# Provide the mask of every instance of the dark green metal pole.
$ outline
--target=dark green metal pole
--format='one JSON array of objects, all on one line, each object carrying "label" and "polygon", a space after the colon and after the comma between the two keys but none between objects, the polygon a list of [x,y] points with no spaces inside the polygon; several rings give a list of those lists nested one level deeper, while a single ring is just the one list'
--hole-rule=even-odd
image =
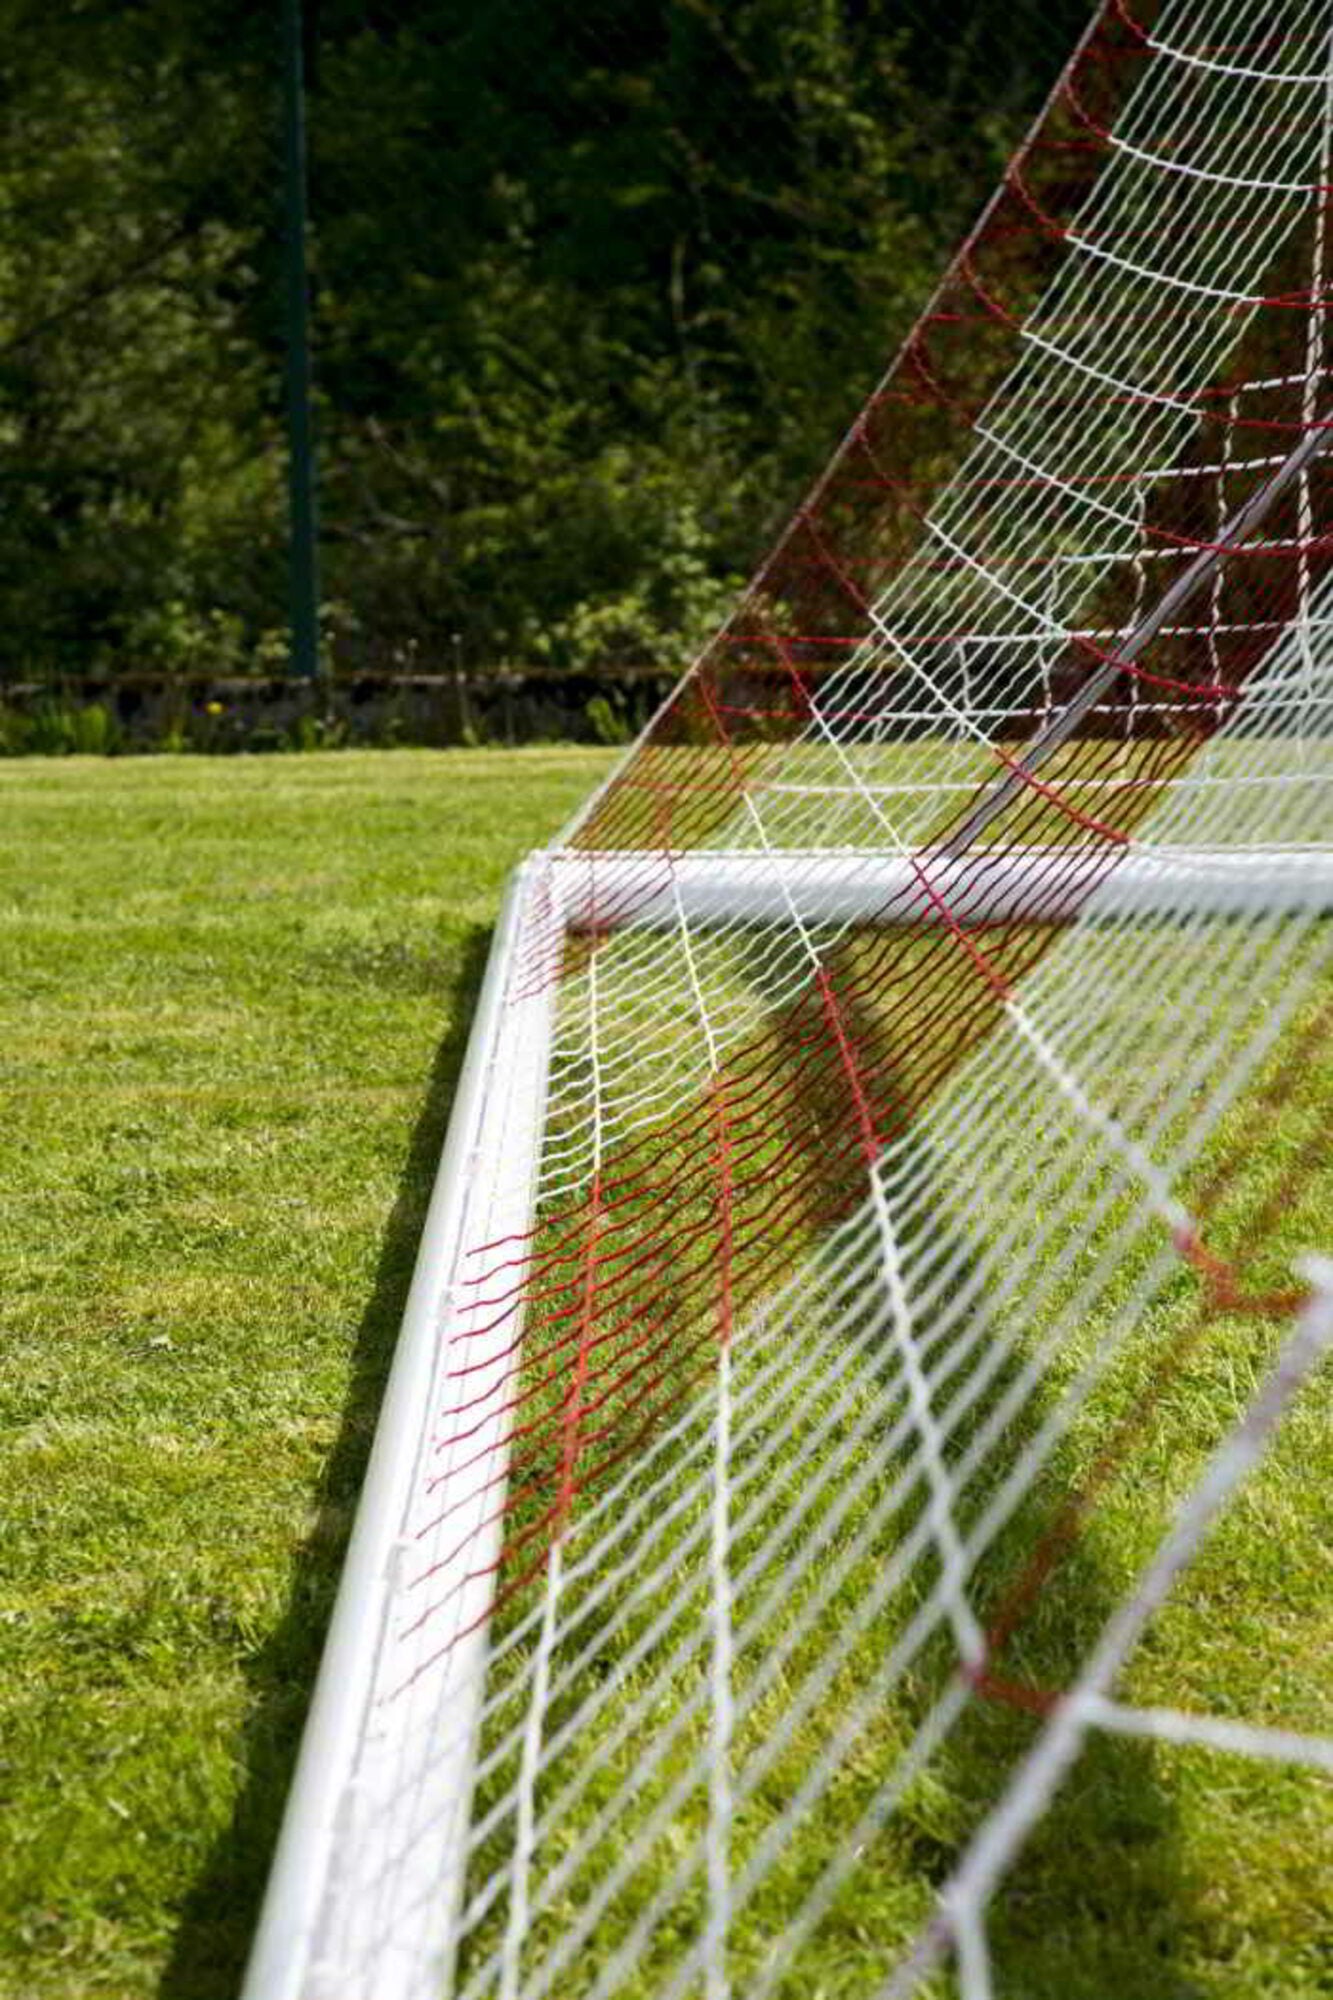
[{"label": "dark green metal pole", "polygon": [[319,671],[318,616],[319,597],[315,466],[311,412],[311,381],[306,234],[306,154],[302,0],[282,0],[284,111],[284,254],[287,385],[291,668],[296,675],[313,679]]}]

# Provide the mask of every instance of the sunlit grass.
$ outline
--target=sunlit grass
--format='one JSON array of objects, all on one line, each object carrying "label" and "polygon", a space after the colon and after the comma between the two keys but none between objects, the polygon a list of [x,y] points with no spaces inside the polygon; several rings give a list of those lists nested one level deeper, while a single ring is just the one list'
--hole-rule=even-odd
[{"label": "sunlit grass", "polygon": [[601,753],[532,750],[513,754],[403,752],[269,760],[12,761],[0,765],[0,1062],[5,1082],[0,1154],[0,1403],[4,1424],[0,1602],[0,1993],[13,2000],[98,1994],[216,2000],[235,1993],[411,1261],[485,944],[508,868],[558,826],[606,764]]},{"label": "sunlit grass", "polygon": [[[1289,1327],[1286,1316],[1208,1308],[1195,1273],[1175,1259],[1143,1299],[1135,1294],[1168,1238],[1138,1188],[1119,1189],[1104,1167],[1079,1184],[1086,1153],[1056,1092],[1017,1070],[1004,1097],[1006,1164],[1015,1173],[1030,1152],[1036,1185],[992,1180],[983,1205],[957,1190],[959,1161],[914,1159],[921,1238],[949,1236],[961,1273],[985,1258],[993,1280],[1017,1260],[1025,1281],[988,1326],[986,1345],[1022,1359],[1057,1325],[1062,1339],[1037,1392],[957,1505],[972,1521],[1077,1370],[1103,1349],[1113,1362],[972,1584],[980,1612],[1000,1606],[1065,1498],[1093,1478],[1097,1494],[1079,1535],[1004,1648],[996,1671],[1046,1694],[1067,1685],[1228,1426],[1238,1421]],[[887,1339],[857,1348],[866,1314],[854,1291],[801,1307],[800,1342],[837,1326],[815,1371],[787,1367],[788,1387],[742,1424],[749,1387],[787,1337],[771,1311],[741,1327],[734,1358],[737,1427],[732,1449],[736,1728],[728,1755],[739,1804],[729,1843],[740,1876],[860,1701],[867,1709],[822,1792],[810,1799],[729,1923],[729,1970],[739,1993],[848,1838],[933,1704],[950,1687],[957,1655],[936,1639],[889,1683],[885,1664],[935,1575],[929,1549],[855,1628],[921,1515],[922,1487],[891,1499],[906,1457],[890,1440]],[[642,1466],[597,1532],[645,1496],[644,1548],[608,1548],[627,1568],[596,1621],[581,1623],[581,1585],[565,1585],[542,1738],[552,1749],[540,1780],[526,1965],[533,1974],[587,1927],[552,1991],[591,1993],[618,1949],[629,1954],[620,1993],[647,2000],[707,1919],[706,1879],[696,1847],[708,1829],[712,1367],[696,1336],[716,1319],[716,1249],[706,1269],[668,1259],[659,1295],[675,1305],[674,1350],[683,1377],[709,1379],[674,1445],[643,1443]],[[1002,1993],[1017,1996],[1217,1996],[1239,1991],[1292,2000],[1320,1991],[1333,1937],[1324,1890],[1333,1873],[1333,1791],[1316,1774],[1096,1738],[998,1900],[993,1929]],[[1316,1732],[1333,1733],[1333,1706],[1318,1662],[1333,1652],[1330,1570],[1333,1380],[1324,1371],[1128,1668],[1127,1698]],[[1333,1165],[1322,1139],[1333,1115],[1332,989],[1316,936],[1280,972],[1314,984],[1268,1060],[1212,1130],[1181,1191],[1206,1212],[1206,1237],[1256,1295],[1292,1284],[1292,1258],[1333,1241]],[[978,1705],[876,1833],[776,1989],[787,1999],[855,2000],[885,1975],[1037,1725],[1030,1713]],[[1272,944],[1255,944],[1252,974],[1243,926],[1158,927],[1137,976],[1160,1001],[1146,1023],[1132,973],[1118,1001],[1100,991],[1134,943],[1105,932],[1076,942],[1098,1036],[1081,1061],[1108,1103],[1132,1083],[1155,1114],[1178,1045],[1208,1029],[1213,1016],[1188,1004],[1226,975],[1235,983],[1234,1038],[1207,1045],[1220,1072],[1236,1064],[1269,1005],[1259,975],[1280,973]],[[508,1910],[504,1891],[542,1585],[540,1542],[525,1541],[531,1587],[507,1605],[501,1629],[526,1634],[491,1684],[482,1813],[496,1815],[469,1884],[479,1918],[464,1955],[465,1976],[487,1993]],[[656,1150],[646,1136],[672,1229],[702,1225],[717,1195],[705,1161]],[[835,1119],[821,1140],[817,1103],[802,1157],[837,1166]],[[1192,1094],[1154,1144],[1167,1155],[1199,1108]],[[549,1504],[555,1475],[517,1496],[516,1522]],[[589,1464],[591,1504],[611,1406],[599,1402]],[[924,984],[929,946],[908,938],[899,957]],[[787,1216],[788,1269],[810,1251],[810,1235]],[[1065,1317],[1104,1253],[1111,1268],[1082,1310]],[[1005,1369],[950,1447],[956,1453],[1007,1377]],[[557,1384],[532,1398],[568,1423]],[[641,1419],[630,1385],[622,1425],[627,1438]],[[912,1039],[896,1070],[910,1095]],[[567,1562],[584,1549],[576,1514]],[[1124,1426],[1104,1479],[1098,1460]],[[646,1198],[643,1243],[658,1239]],[[660,1898],[648,1935],[635,1931]]]},{"label": "sunlit grass", "polygon": [[[18,763],[0,766],[0,920],[6,1112],[0,1190],[6,1515],[1,1603],[0,1996],[219,1999],[234,1992],[268,1861],[490,924],[511,863],[556,827],[605,763],[590,752],[364,754],[262,762]],[[1095,1743],[1005,1891],[995,1926],[1003,1992],[1018,2000],[1313,2000],[1332,1979],[1333,1808],[1320,1781],[1209,1755]],[[1333,1650],[1333,1436],[1327,1380],[1317,1383],[1130,1669],[1127,1695],[1319,1730],[1333,1727],[1326,1667]],[[1281,1334],[1270,1322],[1234,1315],[1211,1321],[1006,1665],[1042,1687],[1067,1678],[1222,1430],[1242,1409]],[[1033,1724],[1028,1716],[981,1708],[855,1875],[783,1990],[784,2000],[857,2000],[890,1962]],[[1277,1284],[1296,1249],[1333,1242],[1333,1168],[1317,1160],[1261,1245],[1246,1241],[1247,1220],[1333,1109],[1326,1059],[1256,1118],[1253,1094],[1223,1120],[1212,1149],[1229,1174],[1215,1241]],[[876,1711],[820,1808],[803,1823],[731,1934],[737,1990],[863,1809],[950,1665],[940,1653]],[[802,1404],[792,1452],[761,1467],[765,1430],[737,1443],[735,1478],[756,1466],[737,1573],[794,1487],[836,1473],[811,1519],[826,1516],[853,1468],[871,1475],[831,1541],[848,1549],[895,1467],[875,1460],[879,1357],[852,1366],[835,1436],[822,1434],[837,1386],[821,1375]],[[1044,1513],[1090,1467],[1112,1421],[1147,1395],[1198,1294],[1183,1270],[1150,1310],[995,1564],[998,1591]],[[880,1664],[922,1581],[915,1578],[869,1620],[828,1689],[774,1756],[737,1818],[737,1858],[753,1851]],[[873,1589],[910,1506],[862,1553],[736,1735],[736,1769],[757,1768],[808,1675]],[[672,1837],[657,1844],[561,1985],[579,1993],[708,1815],[697,1786]],[[572,1845],[639,1755],[609,1732],[651,1682],[652,1652],[609,1698],[560,1782],[607,1745],[607,1765],[558,1837]],[[822,1573],[798,1562],[788,1594],[736,1662],[743,1696]],[[697,1609],[708,1578],[697,1547],[625,1627],[631,1639],[671,1600]],[[626,1845],[614,1830],[579,1869],[542,1934],[554,1934]],[[657,1971],[699,1925],[699,1884],[674,1903],[646,1964]],[[708,1740],[704,1708],[642,1795],[657,1798]],[[716,970],[744,1032],[759,1013],[740,960]],[[656,1697],[667,1706],[700,1692],[697,1661]],[[706,1479],[677,1531],[706,1523]],[[738,1620],[760,1608],[757,1583],[738,1593]],[[596,1656],[589,1681],[608,1688],[615,1659]],[[494,1943],[502,1901],[475,1949]],[[973,1218],[978,1243],[1002,1220]]]}]

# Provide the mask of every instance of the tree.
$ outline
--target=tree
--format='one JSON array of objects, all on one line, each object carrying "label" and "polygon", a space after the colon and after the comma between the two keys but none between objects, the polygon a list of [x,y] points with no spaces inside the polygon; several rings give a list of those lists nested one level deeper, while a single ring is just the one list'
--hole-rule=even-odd
[{"label": "tree", "polygon": [[[1056,63],[1065,28],[1026,0],[1032,33],[993,0],[911,21],[889,0],[502,0],[482,9],[456,0],[327,0],[309,16],[315,323],[325,568],[341,659],[350,664],[533,661],[580,667],[631,660],[679,665],[703,636],[871,386]],[[0,468],[7,499],[0,534],[5,673],[142,665],[233,667],[271,656],[284,618],[276,11],[257,0],[225,12],[186,0],[40,10],[29,0],[0,0],[8,24],[1,80],[10,111],[0,136]]]}]

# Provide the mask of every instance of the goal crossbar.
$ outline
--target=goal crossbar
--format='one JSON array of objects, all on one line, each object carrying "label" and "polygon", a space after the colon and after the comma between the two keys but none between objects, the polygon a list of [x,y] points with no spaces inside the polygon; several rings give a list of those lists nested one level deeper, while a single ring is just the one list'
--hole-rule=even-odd
[{"label": "goal crossbar", "polygon": [[1083,915],[1149,919],[1187,908],[1192,915],[1241,916],[1260,908],[1285,912],[1333,910],[1333,855],[1320,848],[1280,847],[1273,850],[1171,846],[1132,848],[1122,853],[1054,846],[977,850],[963,858],[930,851],[900,857],[873,850],[759,852],[715,849],[654,858],[651,869],[633,853],[564,850],[551,856],[553,894],[569,931],[586,934],[637,926],[756,924],[789,921],[795,912],[806,924],[935,925],[946,923],[1065,923]]},{"label": "goal crossbar", "polygon": [[[1333,853],[1293,848],[1254,852],[1166,847],[1135,849],[1094,873],[1087,855],[1057,848],[958,860],[930,853],[892,861],[871,853],[754,855],[720,852],[674,856],[668,881],[646,894],[634,856],[557,850],[533,854],[512,877],[496,927],[373,1448],[242,2000],[337,2000],[337,1959],[322,1955],[339,1924],[348,1855],[360,1873],[374,1872],[377,1845],[401,1872],[394,1903],[417,1908],[411,1932],[388,1926],[379,1944],[375,2000],[398,2000],[447,1987],[452,1940],[462,1899],[488,1639],[488,1618],[510,1444],[496,1413],[438,1485],[434,1503],[457,1527],[435,1577],[436,1597],[455,1600],[454,1640],[422,1673],[420,1700],[399,1700],[395,1596],[416,1538],[422,1470],[447,1355],[468,1338],[469,1369],[481,1384],[500,1379],[520,1328],[511,1323],[478,1341],[464,1263],[479,1226],[475,1191],[491,1189],[483,1231],[492,1239],[521,1239],[531,1227],[555,1020],[555,972],[569,938],[602,926],[620,891],[633,890],[634,924],[770,921],[801,908],[805,920],[844,924],[935,921],[941,907],[970,922],[1107,917],[1150,921],[1190,912],[1230,916],[1333,911]],[[406,1767],[418,1770],[417,1835],[408,1854],[394,1852],[387,1808]]]}]

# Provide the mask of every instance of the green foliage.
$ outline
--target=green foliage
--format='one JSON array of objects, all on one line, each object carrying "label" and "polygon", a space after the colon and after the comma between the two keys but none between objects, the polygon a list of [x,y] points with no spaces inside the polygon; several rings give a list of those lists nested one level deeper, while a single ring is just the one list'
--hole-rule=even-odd
[{"label": "green foliage", "polygon": [[[435,647],[456,630],[469,658],[536,657],[585,668],[609,659],[684,665],[881,363],[888,340],[922,294],[937,252],[909,191],[926,164],[887,9],[856,17],[820,0],[757,0],[731,11],[604,4],[588,15],[519,1],[481,14],[418,7],[394,36],[362,31],[327,50],[316,107],[323,381],[347,484],[364,496],[361,516],[330,549],[330,572],[343,596],[374,601],[381,642]],[[444,182],[420,171],[426,135],[440,136]],[[363,164],[378,141],[377,173],[367,182]]]},{"label": "green foliage", "polygon": [[3,10],[9,108],[0,136],[0,537],[0,673],[30,677],[120,664],[178,666],[205,652],[235,654],[239,632],[272,597],[276,579],[263,545],[275,539],[280,470],[272,421],[264,412],[263,359],[246,324],[254,220],[224,213],[225,178],[253,133],[256,107],[241,78],[208,72],[182,17],[170,37],[132,8],[121,17],[8,3]]},{"label": "green foliage", "polygon": [[28,714],[0,708],[0,755],[60,755],[77,754],[103,756],[114,754],[121,746],[121,731],[115,716],[100,702],[79,704],[45,699]]},{"label": "green foliage", "polygon": [[[687,662],[871,385],[1068,44],[1083,2],[907,13],[893,0],[556,0],[396,0],[392,6],[332,0],[309,14],[315,353],[325,587],[340,609],[326,632],[327,656],[353,669],[545,662],[571,668]],[[277,39],[272,7],[255,0],[221,11],[194,0],[66,9],[0,0],[7,101],[0,156],[0,679],[126,667],[227,674],[269,667],[284,645],[284,478]]]},{"label": "green foliage", "polygon": [[585,711],[596,741],[607,746],[621,745],[629,740],[631,732],[623,711],[623,704],[616,704],[606,696],[599,694],[589,698]]}]

